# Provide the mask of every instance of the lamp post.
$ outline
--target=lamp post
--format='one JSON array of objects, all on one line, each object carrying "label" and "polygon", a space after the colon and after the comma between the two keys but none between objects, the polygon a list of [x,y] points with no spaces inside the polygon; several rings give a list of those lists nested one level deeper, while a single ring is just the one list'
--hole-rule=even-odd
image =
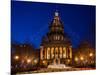
[{"label": "lamp post", "polygon": [[89,56],[92,57],[93,55],[93,53],[90,53]]},{"label": "lamp post", "polygon": [[79,57],[75,57],[74,60],[76,64],[74,65],[78,66],[79,59],[77,58]]},{"label": "lamp post", "polygon": [[93,62],[92,58],[93,60],[92,56],[93,58],[93,53],[91,51],[89,54],[90,59],[89,57],[90,61],[90,64],[94,63]]},{"label": "lamp post", "polygon": [[31,66],[31,59],[27,59],[27,68],[29,69]]},{"label": "lamp post", "polygon": [[19,61],[19,56],[17,54],[15,57],[14,55],[15,63],[15,68],[18,68],[19,64],[19,63],[18,59]]},{"label": "lamp post", "polygon": [[37,58],[36,60],[35,58],[34,63],[37,64],[38,62]]},{"label": "lamp post", "polygon": [[19,56],[17,55],[13,58],[16,60],[20,59],[19,58]]},{"label": "lamp post", "polygon": [[84,65],[83,61],[84,63],[84,57],[82,56],[80,56],[81,64],[82,67]]},{"label": "lamp post", "polygon": [[75,61],[78,62],[78,57],[75,57]]},{"label": "lamp post", "polygon": [[83,61],[84,59],[83,55],[82,57],[81,55],[80,60]]},{"label": "lamp post", "polygon": [[31,59],[27,59],[27,62],[28,64],[31,63]]}]

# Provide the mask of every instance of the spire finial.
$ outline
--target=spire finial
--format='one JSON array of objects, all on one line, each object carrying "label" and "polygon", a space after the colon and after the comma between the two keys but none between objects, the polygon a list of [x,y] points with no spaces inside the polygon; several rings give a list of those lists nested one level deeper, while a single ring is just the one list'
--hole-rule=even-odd
[{"label": "spire finial", "polygon": [[56,10],[55,15],[56,16],[60,15],[59,14]]}]

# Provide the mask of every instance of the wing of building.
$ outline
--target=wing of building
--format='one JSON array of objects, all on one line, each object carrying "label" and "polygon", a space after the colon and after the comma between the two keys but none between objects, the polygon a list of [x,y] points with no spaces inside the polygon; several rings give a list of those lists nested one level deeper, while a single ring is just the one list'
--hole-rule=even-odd
[{"label": "wing of building", "polygon": [[45,65],[47,66],[51,64],[63,64],[67,65],[71,64],[72,58],[72,46],[70,40],[67,36],[64,31],[64,27],[62,22],[59,16],[59,13],[57,12],[56,11],[53,19],[50,25],[49,26],[49,32],[43,37],[42,42],[40,48],[40,63],[41,65]]}]

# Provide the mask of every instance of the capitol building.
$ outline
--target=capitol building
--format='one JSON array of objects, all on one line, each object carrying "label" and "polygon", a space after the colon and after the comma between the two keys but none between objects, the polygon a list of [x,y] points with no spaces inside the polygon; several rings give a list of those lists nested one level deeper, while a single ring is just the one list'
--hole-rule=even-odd
[{"label": "capitol building", "polygon": [[66,35],[64,31],[64,26],[62,22],[58,12],[55,12],[54,17],[52,21],[49,26],[49,30],[45,36],[43,37],[40,47],[40,65],[44,65],[47,66],[53,64],[63,64],[69,66],[67,65],[71,65],[72,61],[72,45],[70,40],[68,36],[67,37],[67,33]]}]

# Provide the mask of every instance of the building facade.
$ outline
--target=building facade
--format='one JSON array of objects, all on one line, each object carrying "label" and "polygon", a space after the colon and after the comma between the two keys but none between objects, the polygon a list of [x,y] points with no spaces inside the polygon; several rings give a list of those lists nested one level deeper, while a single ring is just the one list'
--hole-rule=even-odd
[{"label": "building facade", "polygon": [[83,66],[88,67],[88,66],[95,67],[96,65],[96,53],[95,48],[93,48],[89,42],[85,41],[84,41],[82,42],[81,42],[77,48],[76,48],[74,53],[73,51],[73,65],[77,67],[82,66],[80,67],[85,67]]},{"label": "building facade", "polygon": [[57,12],[56,11],[53,19],[50,25],[49,26],[49,32],[43,37],[42,42],[40,48],[40,63],[41,65],[45,65],[47,66],[51,64],[61,64],[70,65],[72,60],[72,46],[68,36],[66,35],[64,31],[64,27],[62,22],[59,16],[59,13]]}]

